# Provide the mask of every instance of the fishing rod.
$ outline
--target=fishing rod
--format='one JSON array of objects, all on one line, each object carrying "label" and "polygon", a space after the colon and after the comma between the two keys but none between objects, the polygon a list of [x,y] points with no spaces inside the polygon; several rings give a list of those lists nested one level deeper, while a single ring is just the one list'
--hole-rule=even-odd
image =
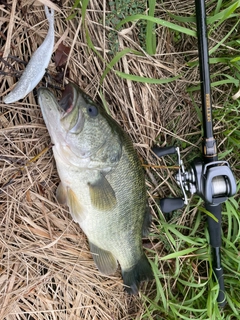
[{"label": "fishing rod", "polygon": [[204,200],[206,210],[210,213],[207,217],[210,242],[212,249],[212,264],[215,277],[219,285],[219,291],[217,301],[220,307],[224,307],[226,300],[223,273],[223,269],[221,263],[221,218],[222,204],[230,197],[236,193],[236,182],[228,161],[219,161],[217,153],[217,144],[213,134],[212,109],[211,83],[210,78],[207,30],[205,0],[195,0],[196,17],[198,44],[199,61],[201,88],[202,116],[203,135],[202,142],[202,157],[194,159],[189,170],[186,172],[180,156],[179,148],[174,146],[166,147],[153,146],[153,152],[159,157],[169,154],[177,154],[179,169],[175,178],[183,193],[183,198],[165,198],[160,200],[160,207],[164,215],[181,208],[188,203],[186,192],[200,196]]}]

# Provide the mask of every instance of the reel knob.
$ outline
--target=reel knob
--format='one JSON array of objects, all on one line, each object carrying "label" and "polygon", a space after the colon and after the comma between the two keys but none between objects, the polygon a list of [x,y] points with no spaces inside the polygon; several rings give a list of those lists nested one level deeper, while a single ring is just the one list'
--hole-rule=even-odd
[{"label": "reel knob", "polygon": [[173,154],[177,152],[176,149],[176,147],[172,146],[166,147],[162,147],[154,146],[152,149],[153,152],[159,157],[165,156],[166,155]]},{"label": "reel knob", "polygon": [[160,207],[163,214],[166,214],[178,209],[181,209],[185,204],[184,200],[181,198],[164,198],[160,200]]}]

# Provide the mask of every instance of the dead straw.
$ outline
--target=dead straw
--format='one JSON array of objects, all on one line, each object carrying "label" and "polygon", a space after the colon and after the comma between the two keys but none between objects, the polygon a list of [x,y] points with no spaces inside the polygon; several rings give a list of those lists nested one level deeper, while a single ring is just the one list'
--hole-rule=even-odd
[{"label": "dead straw", "polygon": [[[41,114],[34,90],[21,102],[9,106],[0,101],[0,184],[5,187],[1,188],[0,201],[0,319],[36,319],[40,320],[53,319],[136,319],[141,315],[143,308],[139,297],[130,297],[124,294],[120,272],[110,277],[104,277],[97,271],[90,254],[85,236],[78,225],[73,222],[66,208],[59,206],[54,195],[59,181],[51,149],[32,163],[30,159],[35,157],[50,144],[50,139]],[[196,74],[182,76],[181,80],[163,85],[152,85],[123,80],[113,72],[109,73],[100,89],[100,79],[107,65],[87,47],[85,33],[80,25],[81,16],[77,15],[75,19],[67,21],[66,17],[70,14],[73,1],[63,1],[61,12],[55,12],[55,29],[56,43],[60,39],[71,49],[68,61],[69,77],[95,99],[99,100],[98,92],[102,90],[112,115],[130,135],[145,163],[152,163],[159,166],[165,165],[164,161],[159,161],[153,157],[150,148],[156,139],[163,145],[174,142],[177,136],[183,142],[189,132],[195,132],[194,109],[185,94],[185,88],[188,83],[196,81]],[[27,62],[32,54],[42,42],[48,29],[42,3],[30,1],[18,1],[12,0],[5,6],[0,4],[0,22],[3,36],[0,41],[2,58],[6,59],[11,65],[11,71],[5,63],[1,62],[0,87],[0,96],[6,95],[12,88],[17,79],[13,74],[19,75],[25,66],[20,61]],[[184,72],[184,59],[182,54],[178,54],[172,43],[172,36],[168,30],[160,27],[157,31],[158,41],[157,54],[153,57],[146,55],[140,57],[133,54],[126,55],[114,68],[121,71],[150,78],[168,78]],[[93,44],[98,51],[108,62],[111,60],[109,44],[106,35],[107,29],[103,27],[103,15],[109,10],[106,1],[93,0],[88,7],[86,21]],[[167,191],[166,178],[170,176],[171,168],[161,170],[157,167],[148,169],[146,178],[150,197],[150,206],[154,206],[154,194],[162,195]],[[139,50],[139,46],[136,27],[119,34],[120,50],[129,47]],[[144,284],[141,292],[150,295],[153,288]],[[194,56],[196,52],[185,48],[183,44],[179,50]],[[49,66],[49,72],[53,75],[57,74],[53,60]],[[158,15],[164,19],[165,11],[158,7]],[[179,1],[173,1],[169,8],[174,12],[174,3]],[[29,163],[24,170],[19,170],[25,163]],[[9,54],[17,59],[7,58]],[[165,188],[161,187],[164,180]]]}]

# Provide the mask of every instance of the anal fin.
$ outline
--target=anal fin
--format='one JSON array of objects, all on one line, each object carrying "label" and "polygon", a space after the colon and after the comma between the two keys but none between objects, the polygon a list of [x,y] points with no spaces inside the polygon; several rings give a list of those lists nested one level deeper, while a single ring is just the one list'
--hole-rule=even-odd
[{"label": "anal fin", "polygon": [[97,267],[100,272],[106,275],[114,274],[117,269],[117,265],[118,266],[116,258],[113,256],[111,252],[105,250],[100,248],[94,244],[89,241],[90,249],[91,252],[95,263]]}]

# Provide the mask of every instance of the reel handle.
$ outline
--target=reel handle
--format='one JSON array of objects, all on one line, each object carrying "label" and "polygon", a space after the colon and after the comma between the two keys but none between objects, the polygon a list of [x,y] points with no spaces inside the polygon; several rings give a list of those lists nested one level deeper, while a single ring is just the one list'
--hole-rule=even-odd
[{"label": "reel handle", "polygon": [[165,155],[173,154],[177,154],[178,162],[179,169],[178,170],[179,181],[178,182],[183,194],[183,198],[164,198],[160,200],[160,207],[163,214],[167,214],[175,210],[180,209],[185,205],[189,204],[188,203],[186,192],[185,193],[182,177],[183,177],[185,173],[185,169],[182,160],[181,160],[179,147],[169,146],[170,147],[165,147],[153,146],[152,151],[157,155],[155,156],[161,157]]}]

